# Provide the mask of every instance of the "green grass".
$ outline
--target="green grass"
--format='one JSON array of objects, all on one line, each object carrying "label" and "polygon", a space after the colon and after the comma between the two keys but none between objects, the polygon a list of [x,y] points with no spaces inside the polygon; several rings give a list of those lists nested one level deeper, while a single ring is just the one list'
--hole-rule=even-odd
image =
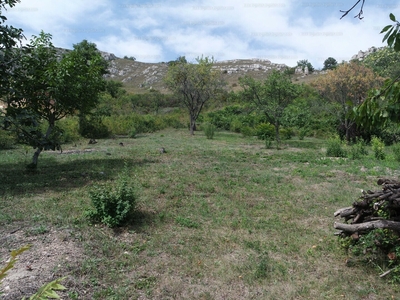
[{"label": "green grass", "polygon": [[[389,299],[399,293],[398,287],[379,277],[379,270],[359,263],[352,267],[346,266],[346,255],[340,247],[333,228],[334,210],[351,205],[360,195],[360,189],[377,189],[376,182],[378,177],[398,178],[400,166],[394,157],[387,156],[385,160],[376,160],[372,153],[358,160],[325,158],[325,141],[309,138],[287,141],[282,150],[266,149],[262,141],[227,132],[217,132],[213,140],[207,139],[201,131],[190,137],[187,131],[167,130],[135,139],[101,140],[90,148],[94,151],[70,154],[42,153],[36,173],[25,172],[25,155],[22,150],[0,151],[0,225],[18,224],[22,222],[30,228],[29,237],[43,238],[52,227],[62,232],[68,229],[68,239],[83,249],[85,257],[78,266],[61,266],[57,271],[68,278],[69,299],[77,299],[84,289],[86,299],[252,299]],[[127,163],[131,182],[139,195],[138,212],[125,227],[113,229],[88,224],[82,212],[91,205],[88,192],[93,184],[101,182],[114,182]],[[164,147],[167,152],[160,155],[159,147]],[[83,150],[87,145],[78,145],[78,150]],[[77,149],[66,146],[63,151]],[[118,146],[121,140],[125,147]]]}]

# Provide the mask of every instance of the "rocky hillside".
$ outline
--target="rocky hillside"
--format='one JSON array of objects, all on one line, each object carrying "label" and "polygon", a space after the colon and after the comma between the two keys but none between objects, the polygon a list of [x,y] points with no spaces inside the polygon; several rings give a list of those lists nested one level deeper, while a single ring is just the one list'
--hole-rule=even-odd
[{"label": "rocky hillside", "polygon": [[[146,63],[140,62],[130,59],[123,59],[116,57],[113,53],[102,52],[103,57],[108,60],[110,64],[108,78],[113,80],[120,81],[124,84],[124,88],[130,92],[135,93],[143,93],[150,88],[154,88],[163,92],[167,92],[163,84],[162,80],[166,73],[168,68],[168,64],[164,62],[156,63]],[[265,59],[237,59],[217,62],[214,67],[221,70],[230,90],[236,90],[240,88],[238,82],[239,78],[246,75],[251,76],[257,79],[262,80],[266,78],[268,73],[274,70],[280,70],[289,67],[283,64],[277,64]],[[294,76],[294,81],[299,83],[312,81],[319,76],[325,73],[321,71],[315,71],[311,74],[296,68]],[[361,60],[371,53],[379,50],[379,48],[372,47],[365,51],[360,51],[350,59]]]},{"label": "rocky hillside", "polygon": [[[167,92],[163,84],[162,80],[166,73],[168,68],[168,64],[163,62],[159,63],[145,63],[136,61],[129,59],[123,59],[115,57],[115,55],[109,53],[103,52],[103,56],[108,60],[110,64],[108,78],[114,80],[123,82],[124,88],[130,92],[137,93],[142,93],[150,88],[154,88],[163,92]],[[286,65],[273,63],[269,60],[257,59],[237,59],[235,60],[230,60],[217,62],[214,67],[221,70],[230,90],[237,90],[239,87],[238,81],[240,77],[248,75],[261,80],[266,78],[267,74],[273,70],[281,70],[288,67]],[[296,70],[295,80],[300,82],[308,79],[315,78],[318,74],[305,75],[301,70]]]}]

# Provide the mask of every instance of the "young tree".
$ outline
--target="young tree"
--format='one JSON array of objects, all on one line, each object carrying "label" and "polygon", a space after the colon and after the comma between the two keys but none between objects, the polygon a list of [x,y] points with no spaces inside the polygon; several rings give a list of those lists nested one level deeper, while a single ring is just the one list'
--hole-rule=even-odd
[{"label": "young tree", "polygon": [[52,35],[42,32],[37,36],[33,36],[26,49],[21,49],[21,59],[13,71],[19,76],[11,85],[13,92],[8,95],[7,100],[6,121],[17,131],[20,141],[30,145],[36,150],[33,156],[31,167],[36,169],[39,155],[43,150],[60,149],[59,137],[62,133],[56,126],[57,121],[69,115],[88,113],[97,104],[99,92],[104,89],[105,83],[103,76],[106,72],[106,65],[95,45],[86,41],[75,45],[73,50],[60,56],[51,42]]},{"label": "young tree", "polygon": [[250,102],[258,110],[264,114],[267,119],[275,128],[276,141],[280,144],[280,136],[279,131],[285,108],[299,95],[299,87],[291,82],[290,77],[285,73],[274,70],[267,78],[264,82],[258,81],[248,76],[238,79],[243,90],[242,94],[244,99]]},{"label": "young tree", "polygon": [[181,57],[173,63],[169,63],[168,71],[164,81],[167,87],[177,96],[178,96],[181,102],[188,110],[190,118],[190,134],[193,135],[196,128],[196,121],[201,111],[208,101],[212,99],[222,92],[225,84],[221,77],[221,73],[217,70],[212,68],[214,62],[214,58],[202,57],[196,59],[197,63],[196,64],[188,63],[184,57]]},{"label": "young tree", "polygon": [[323,66],[322,70],[331,70],[336,68],[338,64],[338,63],[335,58],[331,57],[327,58],[324,62],[324,68]]},{"label": "young tree", "polygon": [[379,77],[371,70],[356,62],[350,62],[339,66],[322,77],[315,80],[312,84],[320,93],[323,98],[334,104],[336,116],[342,128],[344,128],[346,140],[351,140],[350,132],[355,123],[352,113],[353,113],[353,108],[361,104],[367,95],[368,90],[378,87],[382,84],[383,78]]}]

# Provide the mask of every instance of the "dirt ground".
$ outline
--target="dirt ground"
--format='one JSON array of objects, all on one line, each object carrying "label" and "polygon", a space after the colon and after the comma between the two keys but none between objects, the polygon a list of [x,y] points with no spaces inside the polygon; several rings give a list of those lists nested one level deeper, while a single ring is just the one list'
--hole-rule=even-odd
[{"label": "dirt ground", "polygon": [[[0,299],[8,300],[21,299],[33,295],[42,285],[62,277],[66,276],[74,270],[80,269],[80,262],[84,260],[83,250],[73,236],[73,230],[69,229],[60,229],[46,228],[42,226],[32,227],[22,223],[18,224],[14,223],[10,225],[5,225],[0,227],[0,269],[5,266],[10,257],[10,252],[25,245],[31,245],[31,248],[18,256],[18,260],[12,269],[7,272],[8,276],[0,283]],[[69,289],[65,291],[58,292],[62,299],[71,298],[66,295],[72,291],[77,291],[80,283],[76,284],[67,277],[61,283]],[[78,295],[84,295],[85,291],[80,290]]]}]

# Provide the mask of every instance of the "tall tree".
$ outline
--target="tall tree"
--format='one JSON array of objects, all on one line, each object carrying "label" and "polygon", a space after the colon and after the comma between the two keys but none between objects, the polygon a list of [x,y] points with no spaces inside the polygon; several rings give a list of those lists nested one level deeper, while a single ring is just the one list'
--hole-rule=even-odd
[{"label": "tall tree", "polygon": [[21,50],[21,59],[13,71],[19,76],[12,84],[13,93],[9,94],[7,98],[8,105],[6,113],[8,124],[17,131],[20,141],[30,145],[36,150],[33,156],[31,167],[36,169],[39,155],[43,150],[60,149],[59,137],[61,133],[56,125],[57,121],[69,115],[88,113],[97,104],[99,92],[104,89],[105,83],[103,76],[106,72],[104,60],[94,44],[85,41],[75,45],[73,50],[60,56],[51,42],[52,36],[42,31],[39,36],[34,36],[26,48]]},{"label": "tall tree", "polygon": [[172,92],[178,96],[182,104],[187,108],[190,118],[190,134],[193,135],[196,128],[196,121],[200,113],[207,102],[214,98],[223,91],[224,82],[222,79],[220,71],[213,69],[214,60],[213,58],[205,57],[197,58],[195,64],[188,63],[184,57],[180,57],[174,62],[169,64],[168,71],[164,81],[166,85]]},{"label": "tall tree", "polygon": [[292,83],[289,76],[285,72],[281,72],[274,70],[267,78],[264,82],[258,81],[253,78],[247,76],[239,79],[240,84],[243,89],[242,95],[244,99],[248,101],[258,110],[265,115],[266,119],[275,127],[276,142],[280,143],[280,135],[279,131],[284,113],[285,108],[299,95],[299,86]]},{"label": "tall tree", "polygon": [[355,123],[353,112],[353,108],[361,104],[364,100],[369,90],[380,86],[383,82],[383,78],[379,77],[370,69],[365,67],[359,63],[355,62],[351,62],[349,63],[342,64],[322,77],[315,80],[312,84],[320,93],[323,98],[334,104],[336,116],[342,128],[344,128],[346,139],[350,141],[351,135],[350,136],[351,130]]}]

